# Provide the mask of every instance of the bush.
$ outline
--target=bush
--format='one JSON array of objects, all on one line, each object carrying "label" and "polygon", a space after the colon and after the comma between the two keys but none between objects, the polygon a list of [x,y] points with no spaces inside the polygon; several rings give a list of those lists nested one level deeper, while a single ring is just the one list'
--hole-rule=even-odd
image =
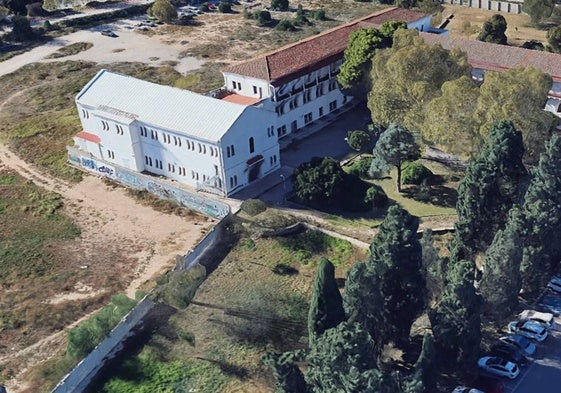
[{"label": "bush", "polygon": [[210,10],[208,6],[208,3],[206,2],[202,4],[198,7],[199,11],[204,12],[209,12]]},{"label": "bush", "polygon": [[219,12],[224,13],[230,13],[232,12],[231,5],[229,2],[220,2],[219,6],[218,7]]},{"label": "bush", "polygon": [[243,201],[240,207],[241,210],[245,213],[251,216],[254,216],[263,212],[267,209],[267,205],[262,201],[257,199],[250,199]]},{"label": "bush", "polygon": [[386,206],[388,202],[388,198],[381,186],[373,185],[366,191],[365,202],[375,208],[381,208]]},{"label": "bush", "polygon": [[414,184],[418,185],[422,183],[426,179],[434,174],[425,166],[418,162],[407,162],[403,165],[402,178],[402,182],[405,184]]},{"label": "bush", "polygon": [[271,15],[269,11],[262,10],[257,12],[253,13],[253,18],[258,21],[259,25],[264,25],[272,20]]},{"label": "bush", "polygon": [[293,20],[293,24],[297,26],[309,25],[313,25],[312,24],[304,15],[297,15],[297,17]]},{"label": "bush", "polygon": [[294,31],[296,30],[294,25],[293,22],[287,19],[284,19],[280,21],[275,28],[276,30],[285,31]]},{"label": "bush", "polygon": [[285,11],[289,9],[289,0],[271,0],[271,8],[274,10]]},{"label": "bush", "polygon": [[373,157],[369,156],[367,157],[363,157],[359,160],[353,163],[350,168],[349,171],[350,174],[362,178],[370,178],[369,171],[373,158]]},{"label": "bush", "polygon": [[310,15],[312,19],[319,20],[324,20],[326,19],[326,15],[324,10],[322,9],[318,9],[311,11]]},{"label": "bush", "polygon": [[348,144],[353,150],[360,151],[364,149],[371,143],[372,139],[371,135],[364,131],[360,130],[347,131],[346,140]]}]

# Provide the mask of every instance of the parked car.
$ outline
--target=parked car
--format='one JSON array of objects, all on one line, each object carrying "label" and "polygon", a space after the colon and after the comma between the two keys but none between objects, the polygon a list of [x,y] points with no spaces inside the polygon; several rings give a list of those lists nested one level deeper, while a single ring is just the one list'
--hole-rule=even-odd
[{"label": "parked car", "polygon": [[108,29],[106,30],[102,30],[101,33],[102,35],[114,38],[119,36],[112,31],[113,30],[108,30]]},{"label": "parked car", "polygon": [[525,367],[528,363],[528,359],[520,351],[517,347],[501,342],[500,344],[497,344],[492,347],[490,353],[493,356],[497,356],[517,364],[520,367]]},{"label": "parked car", "polygon": [[547,287],[557,293],[561,293],[561,278],[555,276],[551,278],[547,285]]},{"label": "parked car", "polygon": [[547,329],[551,329],[554,325],[554,314],[545,312],[541,312],[534,310],[525,310],[518,315],[521,320],[532,320],[543,324]]},{"label": "parked car", "polygon": [[485,393],[484,391],[474,388],[463,386],[458,386],[451,392],[454,393]]},{"label": "parked car", "polygon": [[522,353],[527,356],[530,356],[534,354],[536,350],[536,346],[527,338],[517,334],[509,334],[498,339],[503,342],[514,346],[521,350]]},{"label": "parked car", "polygon": [[502,358],[493,356],[485,356],[480,358],[478,362],[478,366],[483,370],[491,374],[511,379],[515,379],[519,375],[520,371],[517,365]]},{"label": "parked car", "polygon": [[509,332],[521,335],[539,342],[543,341],[547,338],[548,334],[547,329],[543,325],[538,322],[530,320],[521,320],[517,321],[509,322],[508,329]]},{"label": "parked car", "polygon": [[471,379],[469,385],[481,390],[487,393],[504,393],[504,385],[502,381],[496,377],[485,375],[480,375]]},{"label": "parked car", "polygon": [[553,313],[555,315],[561,315],[561,297],[559,294],[552,291],[548,291],[539,299],[539,303],[538,305],[549,312]]}]

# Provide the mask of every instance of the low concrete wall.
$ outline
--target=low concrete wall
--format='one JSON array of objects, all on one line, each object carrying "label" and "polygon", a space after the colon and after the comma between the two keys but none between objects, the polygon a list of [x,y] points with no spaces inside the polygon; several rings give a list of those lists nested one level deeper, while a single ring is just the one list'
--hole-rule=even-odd
[{"label": "low concrete wall", "polygon": [[141,326],[145,318],[157,305],[146,296],[130,311],[110,333],[108,337],[103,341],[66,376],[52,391],[52,393],[61,393],[84,392],[106,364],[107,361],[114,358],[122,349],[122,345],[124,341],[134,335]]},{"label": "low concrete wall", "polygon": [[465,6],[499,12],[518,14],[522,14],[522,2],[516,1],[511,1],[481,0],[442,0],[443,3],[464,5]]},{"label": "low concrete wall", "polygon": [[230,211],[229,205],[197,192],[190,192],[182,188],[171,185],[168,180],[163,179],[139,173],[86,156],[83,152],[76,148],[72,147],[67,147],[69,163],[79,168],[95,174],[101,176],[107,177],[126,186],[133,188],[147,191],[161,198],[172,200],[182,205],[212,217],[220,219],[228,215]]}]

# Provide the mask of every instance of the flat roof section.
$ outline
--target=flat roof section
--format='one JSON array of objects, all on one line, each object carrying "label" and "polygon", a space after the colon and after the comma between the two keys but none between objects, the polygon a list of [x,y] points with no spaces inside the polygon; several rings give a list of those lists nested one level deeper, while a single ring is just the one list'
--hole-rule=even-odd
[{"label": "flat roof section", "polygon": [[257,98],[244,96],[233,93],[229,93],[228,95],[224,96],[221,100],[237,104],[244,105],[252,105],[262,100],[262,98]]}]

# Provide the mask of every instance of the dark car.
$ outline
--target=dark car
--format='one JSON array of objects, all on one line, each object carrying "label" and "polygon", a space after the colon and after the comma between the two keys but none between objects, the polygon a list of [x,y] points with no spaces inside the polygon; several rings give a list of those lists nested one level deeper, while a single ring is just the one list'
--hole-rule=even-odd
[{"label": "dark car", "polygon": [[483,375],[479,375],[470,381],[470,385],[478,389],[482,390],[486,393],[504,393],[504,385],[501,380],[497,378],[489,376]]},{"label": "dark car", "polygon": [[111,37],[113,38],[118,37],[113,31],[109,30],[104,30],[100,32],[102,33],[101,34],[105,36]]},{"label": "dark car", "polygon": [[515,346],[502,343],[493,346],[491,350],[491,354],[502,358],[515,363],[519,366],[524,367],[528,364],[528,360]]}]

